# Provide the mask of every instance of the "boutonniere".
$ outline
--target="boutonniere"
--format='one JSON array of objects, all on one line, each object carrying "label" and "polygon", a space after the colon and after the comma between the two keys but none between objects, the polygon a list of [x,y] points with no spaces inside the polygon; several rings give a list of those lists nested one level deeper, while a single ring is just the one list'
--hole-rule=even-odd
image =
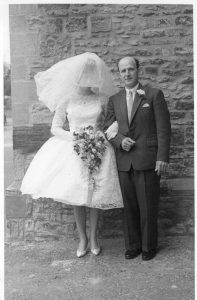
[{"label": "boutonniere", "polygon": [[145,91],[141,89],[139,89],[136,91],[138,94],[139,95],[145,95]]}]

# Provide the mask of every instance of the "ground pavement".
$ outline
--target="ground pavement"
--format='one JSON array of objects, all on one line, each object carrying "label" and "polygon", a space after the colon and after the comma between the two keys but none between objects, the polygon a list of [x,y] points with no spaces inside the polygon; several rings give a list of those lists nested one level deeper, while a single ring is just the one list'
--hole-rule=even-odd
[{"label": "ground pavement", "polygon": [[71,238],[64,241],[52,241],[37,243],[17,242],[7,243],[5,247],[5,300],[12,300],[95,300],[103,300],[107,299],[112,300],[175,300],[194,300],[194,276],[193,237],[168,237],[160,239],[160,247],[157,256],[152,260],[146,262],[142,260],[140,256],[132,260],[125,260],[124,255],[124,246],[123,239],[109,239],[100,241],[103,248],[102,254],[96,257],[89,252],[84,258],[76,258],[77,241]]}]

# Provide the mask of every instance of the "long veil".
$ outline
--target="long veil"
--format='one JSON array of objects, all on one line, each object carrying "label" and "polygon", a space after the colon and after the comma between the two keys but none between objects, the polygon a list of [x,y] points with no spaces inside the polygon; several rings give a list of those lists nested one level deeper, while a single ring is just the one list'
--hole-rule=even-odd
[{"label": "long veil", "polygon": [[35,75],[35,80],[37,88],[37,94],[40,100],[52,111],[56,110],[56,108],[65,102],[69,100],[70,96],[74,93],[76,93],[78,87],[89,87],[98,89],[99,94],[108,97],[112,95],[116,92],[116,88],[114,86],[112,81],[112,77],[111,73],[106,65],[103,60],[93,53],[87,52],[82,54],[68,58],[57,63],[45,71],[40,72]]}]

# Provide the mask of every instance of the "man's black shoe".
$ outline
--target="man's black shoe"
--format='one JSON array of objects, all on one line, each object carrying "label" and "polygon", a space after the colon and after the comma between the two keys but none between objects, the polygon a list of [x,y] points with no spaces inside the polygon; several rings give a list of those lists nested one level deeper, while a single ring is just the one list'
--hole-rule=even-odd
[{"label": "man's black shoe", "polygon": [[125,259],[133,259],[139,255],[142,251],[141,249],[137,249],[133,250],[126,250],[125,255]]},{"label": "man's black shoe", "polygon": [[156,249],[153,249],[149,251],[143,251],[142,254],[142,260],[147,261],[153,259],[156,255],[156,251],[157,253]]}]

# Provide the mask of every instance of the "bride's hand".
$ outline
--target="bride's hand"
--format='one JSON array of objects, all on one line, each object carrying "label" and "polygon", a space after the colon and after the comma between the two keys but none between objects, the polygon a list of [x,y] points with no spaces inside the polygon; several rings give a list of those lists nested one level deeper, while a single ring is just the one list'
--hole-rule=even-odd
[{"label": "bride's hand", "polygon": [[115,122],[113,122],[111,126],[109,126],[107,130],[105,132],[106,135],[108,140],[112,139],[113,138],[117,135],[118,131],[119,128],[118,123],[116,120]]}]

